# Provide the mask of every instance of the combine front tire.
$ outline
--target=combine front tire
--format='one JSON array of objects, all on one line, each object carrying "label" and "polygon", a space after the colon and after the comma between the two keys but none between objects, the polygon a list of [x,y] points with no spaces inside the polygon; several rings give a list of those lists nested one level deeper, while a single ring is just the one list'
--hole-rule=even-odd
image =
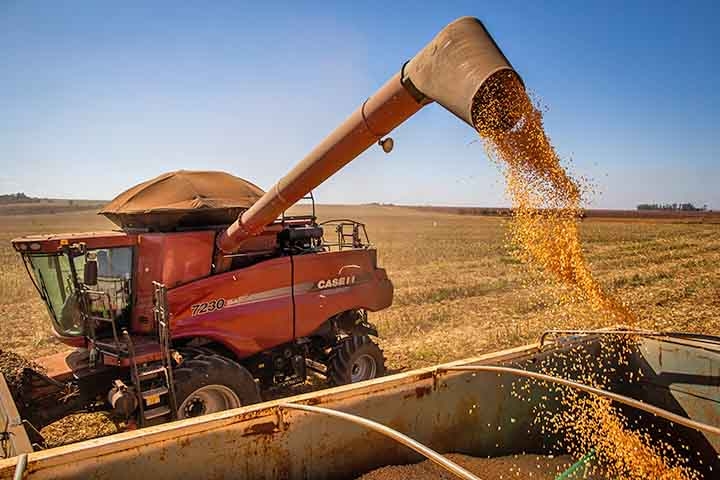
[{"label": "combine front tire", "polygon": [[328,380],[335,385],[340,385],[358,382],[379,377],[385,374],[385,361],[382,350],[366,335],[356,335],[343,340],[336,348],[328,364]]},{"label": "combine front tire", "polygon": [[203,352],[195,356],[188,356],[174,371],[174,376],[179,419],[194,417],[256,403],[261,400],[258,387],[249,371],[237,363],[221,355]]}]

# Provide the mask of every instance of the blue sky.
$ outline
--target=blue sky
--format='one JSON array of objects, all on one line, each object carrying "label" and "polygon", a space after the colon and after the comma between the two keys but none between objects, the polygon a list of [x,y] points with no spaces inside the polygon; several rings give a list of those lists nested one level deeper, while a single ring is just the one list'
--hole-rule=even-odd
[{"label": "blue sky", "polygon": [[[0,193],[20,191],[39,196],[110,199],[125,188],[166,171],[183,168],[225,170],[268,188],[451,20],[467,14],[481,18],[531,90],[547,105],[546,127],[561,155],[572,160],[572,172],[591,177],[599,188],[593,207],[632,208],[639,202],[693,202],[720,210],[720,152],[719,27],[720,2],[371,2],[81,2],[0,1]],[[474,131],[434,104],[424,109],[394,132],[395,149],[390,156],[373,147],[315,191],[322,203],[381,202],[493,206],[505,204],[502,176],[486,157]]]}]

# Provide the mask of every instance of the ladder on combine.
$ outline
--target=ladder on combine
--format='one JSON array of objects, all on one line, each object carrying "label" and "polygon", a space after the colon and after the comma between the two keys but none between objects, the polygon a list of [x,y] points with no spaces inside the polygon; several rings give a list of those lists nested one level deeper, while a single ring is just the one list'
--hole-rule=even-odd
[{"label": "ladder on combine", "polygon": [[158,419],[168,421],[176,419],[177,411],[177,405],[172,368],[172,361],[170,345],[171,339],[167,305],[167,288],[161,283],[153,282],[154,290],[154,305],[153,312],[161,353],[161,361],[149,363],[140,368],[137,364],[132,339],[126,331],[124,333],[130,352],[132,379],[139,398],[138,413],[138,422],[140,427],[144,427],[151,421]]}]

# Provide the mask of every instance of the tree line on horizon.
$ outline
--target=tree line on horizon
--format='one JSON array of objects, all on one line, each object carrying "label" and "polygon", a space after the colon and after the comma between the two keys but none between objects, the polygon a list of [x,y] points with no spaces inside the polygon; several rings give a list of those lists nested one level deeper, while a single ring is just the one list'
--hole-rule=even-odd
[{"label": "tree line on horizon", "polygon": [[33,203],[40,202],[41,199],[30,197],[22,192],[17,192],[19,193],[0,194],[0,203]]},{"label": "tree line on horizon", "polygon": [[709,206],[697,207],[691,203],[668,203],[662,204],[654,203],[652,204],[641,204],[637,205],[637,210],[650,210],[673,211],[707,211]]}]

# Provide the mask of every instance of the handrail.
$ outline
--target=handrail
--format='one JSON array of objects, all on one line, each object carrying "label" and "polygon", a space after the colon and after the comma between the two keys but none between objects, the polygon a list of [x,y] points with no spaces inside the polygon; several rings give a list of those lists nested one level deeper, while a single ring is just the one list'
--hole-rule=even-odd
[{"label": "handrail", "polygon": [[376,432],[386,436],[419,453],[448,471],[465,480],[482,480],[459,465],[449,460],[435,451],[411,438],[395,430],[384,425],[366,418],[340,411],[327,408],[291,403],[283,403],[277,406],[280,408],[299,410],[326,415],[348,421],[365,427]]},{"label": "handrail", "polygon": [[140,427],[145,427],[144,403],[142,398],[140,395],[140,384],[138,368],[134,345],[132,338],[126,329],[123,330],[123,335],[126,341],[128,352],[128,356],[130,361],[132,382],[139,397],[138,407],[139,411],[139,415],[138,418]]},{"label": "handrail", "polygon": [[[332,247],[336,246],[340,250],[346,248],[371,248],[372,244],[369,238],[365,224],[356,220],[345,218],[337,218],[328,220],[318,223],[318,227],[334,226],[337,237],[337,243],[329,242],[325,241],[324,234],[322,245],[328,247]],[[349,225],[353,227],[352,233],[348,234],[345,233],[344,227]],[[349,237],[353,239],[352,245],[348,245],[344,239]],[[362,229],[362,234],[365,238],[364,243],[361,237],[360,229]]]},{"label": "handrail", "polygon": [[510,367],[480,365],[468,366],[437,367],[436,371],[479,371],[505,373],[559,384],[612,400],[663,418],[677,424],[706,433],[720,435],[720,427],[706,424],[671,412],[635,399],[573,381],[553,376]]}]

